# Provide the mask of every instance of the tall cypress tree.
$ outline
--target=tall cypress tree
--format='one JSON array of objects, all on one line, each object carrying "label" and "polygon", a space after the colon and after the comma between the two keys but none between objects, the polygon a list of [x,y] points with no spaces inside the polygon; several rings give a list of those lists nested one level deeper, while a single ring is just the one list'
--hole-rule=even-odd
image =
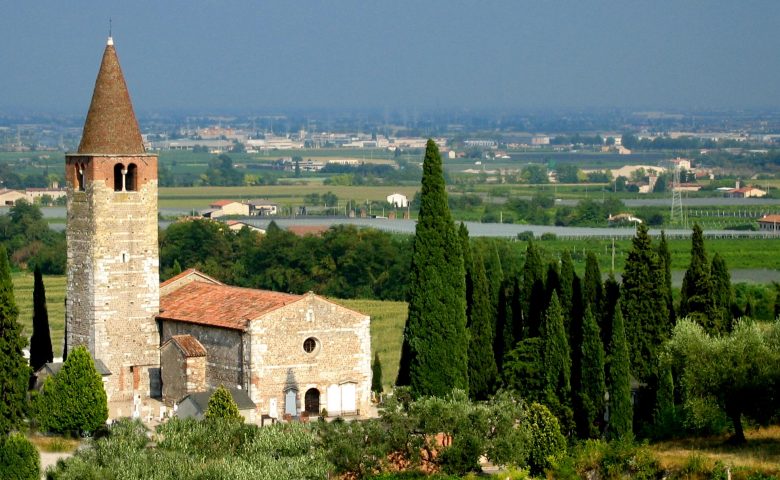
[{"label": "tall cypress tree", "polygon": [[609,397],[609,418],[607,432],[609,439],[615,439],[622,438],[632,433],[633,415],[631,397],[629,352],[621,308],[616,308],[613,318],[612,333],[608,359],[609,367],[608,387]]},{"label": "tall cypress tree", "polygon": [[573,305],[573,297],[572,286],[575,275],[574,266],[570,252],[567,248],[561,255],[561,262],[559,279],[560,281],[560,291],[559,298],[564,315],[565,326],[569,327]]},{"label": "tall cypress tree", "polygon": [[543,344],[543,362],[545,370],[548,390],[555,392],[561,404],[568,404],[569,400],[571,372],[571,356],[566,334],[564,330],[561,306],[556,292],[553,292],[549,306],[544,317],[541,332],[541,336]]},{"label": "tall cypress tree", "polygon": [[601,332],[603,346],[606,351],[609,347],[612,337],[612,327],[613,319],[620,297],[620,285],[617,281],[612,273],[610,273],[604,284],[602,301],[599,314],[597,318]]},{"label": "tall cypress tree", "polygon": [[584,273],[583,290],[584,304],[586,308],[589,307],[596,318],[598,318],[602,302],[603,292],[603,288],[601,274],[597,258],[594,252],[588,251],[586,256],[585,275]]},{"label": "tall cypress tree", "polygon": [[776,292],[775,296],[774,309],[774,318],[779,320],[780,316],[780,286],[777,282],[773,282]]},{"label": "tall cypress tree", "polygon": [[505,355],[514,348],[515,342],[513,332],[513,316],[511,304],[513,299],[511,297],[514,283],[505,281],[499,291],[496,315],[496,326],[494,334],[494,343],[493,347],[494,355],[497,371],[500,375],[503,369],[503,363]]},{"label": "tall cypress tree", "polygon": [[711,281],[713,293],[714,307],[716,317],[714,321],[715,332],[722,333],[729,329],[731,322],[731,308],[734,301],[734,295],[731,284],[731,279],[729,271],[724,259],[717,252],[712,259],[711,268]]},{"label": "tall cypress tree", "polygon": [[632,248],[628,254],[622,279],[621,298],[622,315],[626,322],[626,332],[629,348],[632,372],[643,382],[650,381],[653,377],[658,350],[663,341],[671,334],[668,311],[663,293],[664,278],[656,250],[652,246],[646,225],[640,224],[632,241]]},{"label": "tall cypress tree", "polygon": [[674,325],[676,319],[672,291],[671,255],[665,232],[662,230],[658,248],[659,259],[664,276],[664,291],[663,293],[666,299],[667,308],[669,312],[669,321],[670,325]]},{"label": "tall cypress tree", "polygon": [[429,139],[426,149],[421,189],[421,203],[413,246],[412,264],[410,272],[408,316],[404,331],[404,343],[397,384],[402,385],[409,384],[414,395],[444,395],[454,388],[468,390],[468,338],[466,330],[465,273],[460,239],[448,208],[441,158],[436,143]]},{"label": "tall cypress tree", "polygon": [[40,268],[36,266],[34,272],[33,309],[33,331],[30,342],[30,365],[34,373],[46,363],[53,361],[53,352],[50,333],[45,293],[45,289]]},{"label": "tall cypress tree", "polygon": [[497,369],[493,349],[493,322],[494,312],[490,297],[489,287],[482,256],[480,250],[475,250],[472,255],[473,267],[473,302],[471,306],[468,321],[469,340],[468,367],[469,392],[472,399],[479,400],[486,400],[493,392],[497,376]]},{"label": "tall cypress tree", "polygon": [[559,272],[557,262],[550,262],[547,266],[545,283],[546,295],[546,302],[544,307],[545,311],[551,301],[554,292],[558,297],[559,303],[561,303],[561,309],[562,315],[565,315],[566,313],[561,302],[561,294],[562,286]]},{"label": "tall cypress tree", "polygon": [[538,336],[543,313],[546,305],[539,301],[545,296],[544,276],[544,272],[541,255],[533,241],[529,241],[527,246],[525,262],[523,267],[522,286],[520,297],[523,305],[522,309],[524,326],[527,331],[527,336]]},{"label": "tall cypress tree", "polygon": [[11,431],[21,426],[25,415],[27,387],[31,372],[23,355],[22,350],[26,344],[26,340],[21,334],[21,325],[17,322],[18,312],[15,301],[7,253],[5,247],[0,244],[0,436],[5,436]]},{"label": "tall cypress tree", "polygon": [[681,288],[679,313],[681,317],[687,316],[703,326],[708,333],[714,333],[716,329],[713,320],[715,313],[715,306],[710,275],[710,268],[705,249],[702,228],[695,223],[691,239],[691,257],[689,266],[684,276]]},{"label": "tall cypress tree", "polygon": [[467,228],[463,222],[461,222],[459,227],[458,234],[460,239],[463,259],[464,260],[465,282],[465,291],[466,309],[467,323],[473,301],[473,263],[469,235]]},{"label": "tall cypress tree", "polygon": [[604,394],[606,390],[605,369],[605,354],[601,339],[601,334],[594,316],[589,308],[586,308],[583,323],[583,337],[580,349],[581,358],[580,369],[580,383],[578,387],[574,387],[579,399],[578,405],[579,415],[575,412],[580,438],[598,438],[601,430],[600,426],[602,422],[604,411]]},{"label": "tall cypress tree", "polygon": [[376,395],[383,393],[382,372],[382,367],[378,352],[375,352],[375,356],[372,365],[372,385],[371,389]]}]

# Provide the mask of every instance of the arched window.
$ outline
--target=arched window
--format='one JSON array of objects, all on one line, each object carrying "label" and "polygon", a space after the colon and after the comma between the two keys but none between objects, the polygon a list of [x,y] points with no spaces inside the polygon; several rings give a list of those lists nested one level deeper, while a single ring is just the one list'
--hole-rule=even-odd
[{"label": "arched window", "polygon": [[120,163],[114,166],[114,173],[113,177],[114,181],[114,191],[124,191],[124,176],[125,172],[124,165]]},{"label": "arched window", "polygon": [[136,164],[132,163],[128,166],[126,173],[125,188],[128,191],[137,191],[138,175],[138,170]]},{"label": "arched window", "polygon": [[83,165],[77,163],[74,165],[75,173],[74,177],[75,181],[74,190],[81,191],[85,191],[84,178],[84,169]]}]

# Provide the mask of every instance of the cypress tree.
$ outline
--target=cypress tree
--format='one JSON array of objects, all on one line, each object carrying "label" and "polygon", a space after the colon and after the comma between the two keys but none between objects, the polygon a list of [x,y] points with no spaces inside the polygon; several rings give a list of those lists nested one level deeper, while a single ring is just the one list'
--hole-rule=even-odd
[{"label": "cypress tree", "polygon": [[382,367],[378,353],[379,352],[375,352],[375,356],[372,365],[372,392],[378,395],[383,392],[382,373]]},{"label": "cypress tree", "polygon": [[704,246],[703,233],[699,225],[695,224],[693,228],[690,264],[684,276],[681,288],[679,313],[681,317],[687,316],[703,326],[708,333],[714,333],[716,329],[713,320],[715,313],[714,300],[710,275],[710,267]]},{"label": "cypress tree", "polygon": [[472,301],[473,263],[468,229],[462,221],[459,226],[458,234],[460,239],[465,272],[466,298],[466,304],[467,318]]},{"label": "cypress tree", "polygon": [[613,316],[612,335],[608,357],[609,369],[608,385],[609,397],[609,416],[607,432],[608,438],[613,439],[623,438],[632,433],[633,414],[631,401],[630,370],[629,352],[621,308],[617,307]]},{"label": "cypress tree", "polygon": [[780,319],[780,286],[777,282],[773,282],[776,290],[774,306],[774,318],[776,319]]},{"label": "cypress tree", "polygon": [[512,344],[513,348],[519,342],[524,339],[527,328],[523,311],[523,306],[524,302],[522,296],[523,291],[519,278],[515,278],[512,282],[512,292],[510,301],[512,318],[512,328],[513,340]]},{"label": "cypress tree", "polygon": [[73,349],[59,372],[45,381],[41,394],[36,398],[34,407],[37,420],[44,430],[59,433],[93,431],[104,424],[108,416],[107,398],[101,376],[97,371],[91,356],[84,346],[80,346]]},{"label": "cypress tree", "polygon": [[565,405],[569,402],[571,371],[571,361],[570,350],[564,328],[561,307],[557,294],[553,292],[548,309],[545,314],[542,326],[543,360],[548,391],[553,391],[561,403]]},{"label": "cypress tree", "polygon": [[659,367],[659,386],[656,398],[656,408],[654,421],[657,434],[664,436],[673,432],[675,426],[674,383],[673,379],[671,361],[662,358]]},{"label": "cypress tree", "polygon": [[482,250],[486,275],[488,283],[491,303],[496,309],[499,295],[504,282],[504,274],[496,244],[493,239],[481,239],[480,246]]},{"label": "cypress tree", "polygon": [[436,143],[429,139],[426,147],[421,190],[421,203],[413,246],[412,264],[410,271],[408,316],[404,332],[404,343],[397,384],[402,385],[408,384],[414,396],[431,395],[444,395],[454,388],[468,390],[468,341],[466,329],[465,274],[460,237],[456,230],[448,207],[441,159]]},{"label": "cypress tree", "polygon": [[[546,310],[551,301],[554,292],[558,297],[559,303],[561,302],[561,293],[562,288],[560,275],[558,270],[558,266],[556,262],[550,262],[547,267],[545,284],[546,292],[546,302],[544,308]],[[561,309],[562,315],[566,315],[567,311],[563,308],[563,304],[561,303]]]},{"label": "cypress tree", "polygon": [[17,322],[18,312],[15,301],[7,253],[5,247],[0,244],[0,437],[4,436],[21,426],[25,415],[27,387],[31,372],[23,355],[22,349],[26,346],[26,340],[21,333],[21,325]]},{"label": "cypress tree", "polygon": [[505,281],[499,291],[496,316],[496,328],[494,334],[494,343],[493,347],[494,355],[497,371],[500,375],[503,369],[504,356],[514,348],[515,343],[513,333],[512,311],[511,304],[512,284]]},{"label": "cypress tree", "polygon": [[605,354],[601,339],[601,334],[594,316],[590,308],[586,308],[583,321],[583,337],[580,349],[581,356],[580,373],[580,385],[576,389],[579,399],[578,406],[581,414],[574,416],[577,420],[579,434],[581,438],[598,438],[600,434],[600,426],[602,422],[604,411],[604,395],[606,391],[605,368]]},{"label": "cypress tree", "polygon": [[33,331],[30,342],[30,364],[34,373],[46,363],[53,361],[53,352],[50,334],[44,284],[42,278],[40,268],[36,266],[34,272],[33,309]]},{"label": "cypress tree", "polygon": [[607,350],[610,344],[612,336],[612,329],[613,317],[620,298],[620,286],[612,273],[610,273],[604,284],[602,301],[600,309],[600,313],[597,319],[599,323],[599,327],[601,332],[603,347]]},{"label": "cypress tree", "polygon": [[669,321],[670,325],[674,325],[676,320],[672,291],[671,253],[669,247],[664,231],[662,230],[658,248],[658,254],[664,276],[664,295],[666,299],[667,308],[669,313]]},{"label": "cypress tree", "polygon": [[529,241],[527,246],[525,262],[523,267],[522,286],[520,298],[522,302],[523,321],[527,336],[538,336],[543,313],[546,305],[538,300],[545,298],[544,273],[541,255],[533,241]]},{"label": "cypress tree", "polygon": [[622,315],[627,321],[625,328],[631,362],[631,369],[640,381],[646,382],[652,379],[658,350],[663,341],[671,335],[671,330],[665,296],[663,294],[663,273],[660,267],[657,252],[653,249],[646,225],[640,224],[632,241],[632,248],[625,263],[621,292]]},{"label": "cypress tree", "polygon": [[469,340],[468,361],[468,368],[469,392],[472,399],[479,400],[486,400],[493,391],[497,375],[497,369],[493,349],[493,321],[494,313],[490,298],[489,286],[486,275],[482,255],[479,250],[475,250],[472,255],[473,265],[473,300],[468,321]]},{"label": "cypress tree", "polygon": [[716,317],[714,320],[715,332],[722,333],[729,329],[731,322],[731,307],[734,300],[734,295],[732,290],[730,273],[724,259],[716,252],[712,260],[711,267],[711,280],[713,292],[714,306]]},{"label": "cypress tree", "polygon": [[559,298],[564,315],[564,320],[567,327],[570,323],[573,305],[573,297],[572,286],[575,276],[574,267],[570,252],[567,248],[561,255],[561,262],[559,279],[560,283],[560,289]]},{"label": "cypress tree", "polygon": [[592,251],[588,251],[586,257],[583,292],[584,302],[585,308],[589,307],[596,318],[598,318],[601,306],[602,306],[603,290],[601,274],[600,269],[596,255]]},{"label": "cypress tree", "polygon": [[172,267],[171,276],[174,277],[182,272],[182,268],[178,260],[179,259],[175,259]]}]

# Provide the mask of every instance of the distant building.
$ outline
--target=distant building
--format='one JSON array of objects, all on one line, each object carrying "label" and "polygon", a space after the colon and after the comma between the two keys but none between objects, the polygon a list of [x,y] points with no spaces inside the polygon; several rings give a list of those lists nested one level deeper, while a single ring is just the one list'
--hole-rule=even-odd
[{"label": "distant building", "polygon": [[[176,414],[177,418],[194,418],[199,420],[203,418],[214,390],[210,390],[199,392],[193,392],[182,398],[178,406]],[[246,391],[233,388],[228,389],[240,413],[246,422],[251,423],[256,423],[255,413],[256,411],[256,405],[251,399]]]},{"label": "distant building", "polygon": [[776,214],[771,214],[769,215],[765,215],[760,219],[758,221],[760,231],[768,231],[776,233],[780,233],[780,215]]},{"label": "distant building", "polygon": [[15,205],[17,202],[22,201],[29,202],[27,195],[23,192],[15,190],[7,189],[2,189],[0,192],[0,204],[4,205],[9,206]]},{"label": "distant building", "polygon": [[45,196],[49,197],[53,200],[64,197],[68,194],[65,189],[51,188],[28,188],[24,191],[30,203],[34,203]]},{"label": "distant building", "polygon": [[726,194],[727,197],[732,198],[757,198],[764,197],[767,193],[766,191],[750,186],[747,187],[737,188],[729,190]]},{"label": "distant building", "polygon": [[209,218],[217,218],[223,216],[231,215],[248,216],[250,211],[249,205],[231,200],[220,200],[214,202],[209,205],[210,208],[201,212],[202,216]]},{"label": "distant building", "polygon": [[392,205],[397,208],[404,208],[408,207],[408,200],[406,196],[402,194],[398,193],[394,193],[386,197],[386,202]]},{"label": "distant building", "polygon": [[260,228],[250,224],[244,222],[233,220],[229,220],[225,223],[231,231],[240,231],[245,227],[254,232],[259,233],[265,235],[266,231]]},{"label": "distant building", "polygon": [[269,201],[264,199],[254,199],[246,202],[249,207],[249,216],[257,216],[278,215],[278,204]]}]

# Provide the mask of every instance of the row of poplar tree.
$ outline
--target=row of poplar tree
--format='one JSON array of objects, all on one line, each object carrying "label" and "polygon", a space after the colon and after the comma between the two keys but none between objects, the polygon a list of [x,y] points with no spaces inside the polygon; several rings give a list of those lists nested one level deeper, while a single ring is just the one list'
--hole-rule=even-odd
[{"label": "row of poplar tree", "polygon": [[524,264],[516,278],[503,278],[497,252],[473,247],[464,224],[456,227],[448,208],[441,158],[435,143],[429,140],[424,160],[420,210],[414,242],[408,295],[409,307],[397,385],[409,387],[415,396],[442,396],[455,389],[465,390],[473,400],[485,400],[501,388],[519,392],[525,400],[543,403],[558,417],[564,430],[585,439],[605,435],[615,439],[652,423],[659,381],[666,373],[659,372],[658,355],[663,343],[670,337],[676,318],[688,317],[700,323],[709,334],[727,332],[735,315],[730,277],[724,261],[718,254],[708,262],[701,228],[694,226],[690,265],[684,276],[678,304],[672,300],[671,255],[664,235],[654,244],[645,225],[639,225],[619,283],[611,273],[604,282],[595,254],[588,252],[583,279],[577,275],[569,252],[563,252],[560,259],[545,265],[540,249],[529,241]]}]

